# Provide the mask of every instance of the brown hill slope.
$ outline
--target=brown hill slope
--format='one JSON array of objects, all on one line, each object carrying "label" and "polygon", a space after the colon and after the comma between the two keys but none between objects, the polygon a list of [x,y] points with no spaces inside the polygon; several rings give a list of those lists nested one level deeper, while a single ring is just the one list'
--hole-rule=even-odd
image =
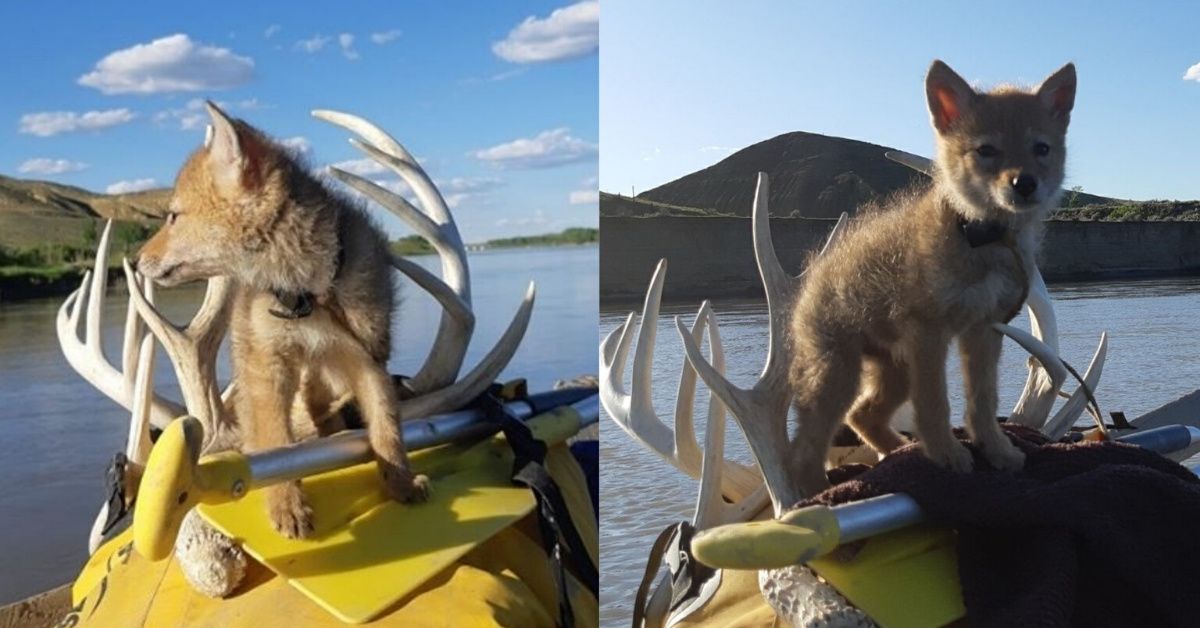
[{"label": "brown hill slope", "polygon": [[31,248],[43,244],[75,243],[80,240],[87,219],[110,218],[119,221],[147,223],[164,214],[170,197],[170,189],[160,189],[120,195],[97,194],[77,187],[50,182],[16,179],[0,175],[0,246],[11,248]]},{"label": "brown hill slope", "polygon": [[[771,177],[770,206],[772,215],[830,218],[908,186],[927,182],[929,178],[884,157],[891,148],[850,139],[797,131],[781,135],[744,148],[711,166],[639,194],[635,200],[652,203],[626,203],[622,196],[602,195],[601,214],[606,216],[671,215],[697,215],[697,207],[704,214],[738,216],[749,216],[758,172],[766,172]],[[1073,199],[1075,206],[1105,203],[1114,200],[1079,192]]]}]

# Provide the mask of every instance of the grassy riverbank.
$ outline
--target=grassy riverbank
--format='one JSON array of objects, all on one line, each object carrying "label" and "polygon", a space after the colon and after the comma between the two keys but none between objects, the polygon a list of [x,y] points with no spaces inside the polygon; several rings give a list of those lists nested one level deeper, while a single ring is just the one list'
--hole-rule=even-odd
[{"label": "grassy riverbank", "polygon": [[[574,227],[556,233],[496,239],[477,244],[467,245],[472,249],[496,249],[541,246],[565,246],[595,243],[599,238],[599,230],[594,228]],[[413,235],[394,241],[392,245],[392,251],[401,256],[411,256],[432,254],[436,251],[420,236]]]}]

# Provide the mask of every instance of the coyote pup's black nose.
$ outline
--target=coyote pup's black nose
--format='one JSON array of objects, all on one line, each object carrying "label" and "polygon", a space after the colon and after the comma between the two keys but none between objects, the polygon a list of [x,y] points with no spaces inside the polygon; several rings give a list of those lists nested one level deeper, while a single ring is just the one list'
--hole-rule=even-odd
[{"label": "coyote pup's black nose", "polygon": [[1017,193],[1023,197],[1030,197],[1036,190],[1037,186],[1037,182],[1036,178],[1028,174],[1023,173],[1011,180],[1011,185]]}]

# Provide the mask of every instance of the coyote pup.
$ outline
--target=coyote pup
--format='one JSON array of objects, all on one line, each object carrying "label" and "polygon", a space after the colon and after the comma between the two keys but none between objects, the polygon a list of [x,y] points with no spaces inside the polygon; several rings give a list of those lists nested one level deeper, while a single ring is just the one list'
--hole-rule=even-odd
[{"label": "coyote pup", "polygon": [[[229,275],[238,285],[231,315],[232,358],[237,385],[234,401],[244,450],[252,451],[292,444],[292,414],[302,419],[323,416],[340,396],[351,391],[367,424],[371,443],[388,495],[400,501],[423,500],[427,495],[428,479],[411,473],[401,437],[396,392],[385,366],[390,352],[390,325],[395,302],[387,239],[362,210],[325,188],[284,149],[244,122],[231,119],[210,102],[206,107],[213,123],[204,145],[190,156],[178,174],[166,224],[142,247],[137,259],[137,270],[165,287],[219,275]],[[284,536],[300,539],[313,531],[312,513],[297,481],[267,488],[267,507],[272,524]]]},{"label": "coyote pup", "polygon": [[998,363],[1002,337],[990,325],[1015,317],[1025,299],[1045,216],[1058,202],[1064,177],[1065,137],[1077,88],[1074,65],[1064,66],[1031,92],[1005,86],[986,93],[977,92],[943,62],[935,60],[926,77],[926,93],[938,147],[932,186],[896,200],[888,209],[858,217],[826,255],[813,259],[793,312],[791,331],[793,361],[790,375],[799,421],[791,470],[808,495],[827,487],[823,461],[833,433],[843,419],[873,448],[885,454],[905,442],[889,424],[894,411],[906,400],[914,402],[916,426],[925,454],[936,463],[964,473],[973,467],[972,453],[951,434],[945,368],[950,340],[957,338],[963,366],[966,397],[966,427],[988,462],[998,469],[1015,470],[1023,466],[1024,456],[1006,437],[996,424]]}]

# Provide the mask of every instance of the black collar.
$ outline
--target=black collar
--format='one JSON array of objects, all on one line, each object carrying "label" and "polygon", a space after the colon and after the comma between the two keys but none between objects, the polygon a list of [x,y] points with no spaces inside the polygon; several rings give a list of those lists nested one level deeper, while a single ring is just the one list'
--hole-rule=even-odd
[{"label": "black collar", "polygon": [[969,220],[961,215],[957,215],[957,227],[972,248],[976,248],[1001,241],[1008,235],[1008,226],[1002,221],[992,221]]},{"label": "black collar", "polygon": [[[273,308],[269,309],[269,313],[275,317],[287,320],[295,320],[305,318],[311,315],[314,310],[315,296],[311,291],[295,292],[290,292],[279,289],[272,289],[272,293],[281,309]],[[335,260],[335,270],[332,280],[336,281],[344,264],[345,252],[341,245],[341,238],[339,237],[338,253]]]}]

